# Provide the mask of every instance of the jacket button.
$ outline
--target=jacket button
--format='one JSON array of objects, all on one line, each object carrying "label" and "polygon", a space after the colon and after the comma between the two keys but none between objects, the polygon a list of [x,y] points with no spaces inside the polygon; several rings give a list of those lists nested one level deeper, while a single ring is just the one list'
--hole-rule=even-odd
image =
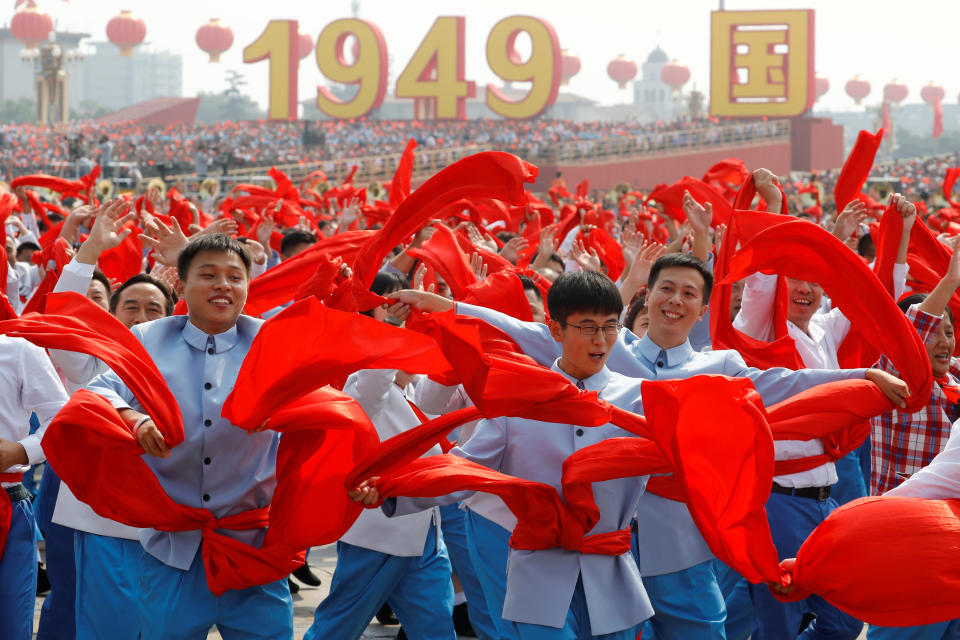
[{"label": "jacket button", "polygon": [[211,464],[211,460],[212,461],[210,457],[205,457],[203,461],[205,465],[207,465]]},{"label": "jacket button", "polygon": [[204,389],[208,390],[212,388],[212,384],[208,382],[207,381],[204,385]]},{"label": "jacket button", "polygon": [[210,499],[210,495],[208,494],[204,494],[202,497],[205,502],[209,501]]},{"label": "jacket button", "polygon": [[578,436],[582,436],[584,435],[584,431],[582,428],[578,428],[576,431],[576,435]]},{"label": "jacket button", "polygon": [[208,354],[212,355],[216,353],[214,348],[213,347],[209,347],[207,351]]},{"label": "jacket button", "polygon": [[212,421],[209,419],[205,419],[204,422],[204,426],[209,427],[212,425]]}]

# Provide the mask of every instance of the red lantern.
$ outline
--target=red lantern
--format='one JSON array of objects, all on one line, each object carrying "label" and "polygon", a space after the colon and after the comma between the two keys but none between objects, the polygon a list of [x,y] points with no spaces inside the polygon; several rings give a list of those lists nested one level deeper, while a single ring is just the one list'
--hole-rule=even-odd
[{"label": "red lantern", "polygon": [[908,88],[900,79],[895,79],[884,86],[884,97],[889,101],[895,103],[899,103],[905,100],[908,95]]},{"label": "red lantern", "polygon": [[562,84],[567,85],[572,77],[579,73],[581,66],[581,62],[578,56],[567,50],[562,50],[561,54],[562,66]]},{"label": "red lantern", "polygon": [[818,99],[827,92],[829,91],[830,85],[829,81],[826,77],[816,74],[815,79],[815,88],[816,98]]},{"label": "red lantern", "polygon": [[229,27],[222,25],[218,19],[214,18],[207,23],[203,25],[197,30],[195,38],[196,42],[200,49],[209,54],[209,62],[219,62],[220,55],[231,47],[233,42],[233,32]]},{"label": "red lantern", "polygon": [[302,59],[310,55],[314,48],[314,44],[310,35],[300,32],[298,34],[298,51],[299,59]]},{"label": "red lantern", "polygon": [[146,25],[141,19],[133,17],[132,12],[128,10],[124,10],[108,22],[106,30],[109,41],[119,47],[122,56],[131,56],[135,47],[143,42],[146,34]]},{"label": "red lantern", "polygon": [[945,95],[943,87],[932,82],[930,82],[921,89],[921,96],[924,102],[930,105],[935,105],[937,101],[942,101]]},{"label": "red lantern", "polygon": [[624,54],[620,54],[617,58],[613,60],[608,64],[607,69],[608,76],[616,82],[617,82],[620,89],[625,89],[628,83],[636,76],[638,69],[637,64],[631,59]]},{"label": "red lantern", "polygon": [[14,37],[24,42],[27,49],[35,49],[39,42],[45,41],[53,28],[53,22],[50,16],[40,12],[32,0],[28,0],[27,6],[16,13],[11,20],[10,29]]},{"label": "red lantern", "polygon": [[671,88],[675,94],[679,92],[681,88],[690,78],[690,72],[689,68],[679,63],[679,60],[672,60],[663,66],[661,70],[661,80]]},{"label": "red lantern", "polygon": [[871,87],[870,83],[859,75],[857,75],[846,83],[845,90],[848,95],[855,100],[855,103],[859,105],[862,99],[864,99],[870,93]]}]

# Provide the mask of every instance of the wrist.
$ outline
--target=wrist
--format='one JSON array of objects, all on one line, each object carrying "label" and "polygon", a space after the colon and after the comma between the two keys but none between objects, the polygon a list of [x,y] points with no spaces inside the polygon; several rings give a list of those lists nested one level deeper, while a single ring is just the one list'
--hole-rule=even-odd
[{"label": "wrist", "polygon": [[135,434],[140,428],[143,425],[147,422],[152,422],[152,418],[148,415],[143,415],[135,422],[133,430]]}]

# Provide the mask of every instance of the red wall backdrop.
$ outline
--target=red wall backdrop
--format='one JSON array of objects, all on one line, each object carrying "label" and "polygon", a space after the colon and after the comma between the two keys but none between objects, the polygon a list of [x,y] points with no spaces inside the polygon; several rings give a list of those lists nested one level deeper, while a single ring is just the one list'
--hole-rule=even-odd
[{"label": "red wall backdrop", "polygon": [[[609,189],[620,183],[625,183],[632,187],[649,189],[661,183],[671,183],[686,175],[699,178],[714,164],[726,158],[734,157],[742,159],[748,168],[765,167],[780,175],[786,174],[791,168],[791,145],[788,141],[682,154],[587,164],[540,164],[538,180],[533,187],[533,191],[546,191],[559,172],[567,185],[574,185],[585,179],[589,180],[590,188]],[[841,158],[837,168],[842,164],[842,138],[841,134]]]}]

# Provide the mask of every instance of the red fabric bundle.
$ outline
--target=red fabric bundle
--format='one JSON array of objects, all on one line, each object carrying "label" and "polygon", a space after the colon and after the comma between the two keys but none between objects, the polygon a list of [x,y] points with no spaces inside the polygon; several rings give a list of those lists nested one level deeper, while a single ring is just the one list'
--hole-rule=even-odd
[{"label": "red fabric bundle", "polygon": [[2,263],[0,263],[0,283],[3,283],[0,291],[0,295],[6,296],[6,285],[9,265],[6,252],[6,241],[7,237],[6,230],[6,221],[12,212],[16,200],[9,193],[5,193],[0,196],[0,249],[3,249]]},{"label": "red fabric bundle", "polygon": [[470,286],[461,301],[489,308],[505,313],[522,321],[533,321],[533,315],[522,284],[515,271],[501,270]]},{"label": "red fabric bundle", "polygon": [[409,195],[411,191],[411,180],[415,158],[414,154],[418,143],[412,137],[407,143],[389,187],[389,202],[395,210]]},{"label": "red fabric bundle", "polygon": [[843,211],[847,204],[858,196],[873,166],[875,157],[883,136],[883,128],[874,134],[861,130],[854,146],[844,163],[843,167],[835,185],[834,195],[837,214]]},{"label": "red fabric bundle", "polygon": [[960,501],[919,499],[890,496],[859,498],[837,509],[813,531],[800,548],[795,562],[786,559],[782,566],[791,574],[795,591],[782,600],[794,601],[816,593],[851,615],[872,625],[891,626],[908,626],[930,624],[960,617],[957,594],[960,589],[960,556],[956,553],[960,544]]},{"label": "red fabric bundle", "polygon": [[394,214],[362,249],[354,265],[355,285],[359,288],[368,289],[385,256],[395,247],[418,230],[432,217],[443,208],[461,198],[496,197],[515,204],[523,203],[523,184],[533,181],[537,174],[535,167],[507,153],[490,151],[469,156],[443,169],[428,180],[415,191],[399,206]]},{"label": "red fabric bundle", "polygon": [[626,267],[625,260],[620,245],[604,228],[594,228],[585,237],[581,235],[585,247],[594,249],[607,269],[607,274],[610,279],[616,282]]},{"label": "red fabric bundle", "polygon": [[257,316],[268,310],[293,300],[298,287],[311,278],[322,263],[331,258],[342,257],[347,264],[352,264],[364,243],[377,232],[364,230],[362,231],[348,231],[328,238],[322,239],[306,250],[283,262],[251,282],[244,312],[250,315]]},{"label": "red fabric bundle", "polygon": [[460,299],[466,295],[469,287],[477,282],[477,277],[471,268],[469,256],[461,249],[454,233],[451,229],[442,223],[438,223],[432,236],[418,249],[408,249],[407,253],[415,258],[422,260],[434,268],[449,286],[454,298]]},{"label": "red fabric bundle", "polygon": [[[745,180],[737,193],[733,206],[734,210],[751,210],[753,200],[756,195],[756,188],[754,179],[751,173]],[[786,215],[789,213],[786,196],[780,183],[776,185],[779,190],[781,195],[781,204],[780,213]]]},{"label": "red fabric bundle", "polygon": [[728,224],[732,209],[730,203],[725,196],[701,180],[686,175],[678,181],[669,186],[661,185],[649,194],[648,199],[660,203],[663,207],[664,213],[681,222],[686,219],[683,209],[682,202],[685,191],[688,191],[699,204],[713,203],[713,225]]},{"label": "red fabric bundle", "polygon": [[960,210],[960,204],[951,199],[955,183],[960,175],[960,168],[956,167],[951,167],[946,170],[943,186],[943,195],[945,200],[947,201],[951,208]]},{"label": "red fabric bundle", "polygon": [[715,164],[704,174],[702,181],[718,191],[732,202],[736,195],[738,189],[751,175],[742,160],[735,158],[727,158]]},{"label": "red fabric bundle", "polygon": [[932,375],[925,349],[916,331],[875,277],[858,258],[838,240],[824,230],[805,221],[793,220],[770,228],[754,236],[732,259],[724,281],[731,282],[757,271],[768,271],[819,282],[835,304],[872,345],[884,350],[913,392],[907,400],[908,410],[916,411],[927,403],[932,383]]},{"label": "red fabric bundle", "polygon": [[98,164],[90,173],[83,176],[78,180],[69,180],[64,178],[43,174],[26,175],[15,178],[11,181],[11,189],[29,186],[44,188],[61,193],[62,197],[74,197],[88,203],[90,191],[94,186],[101,170]]},{"label": "red fabric bundle", "polygon": [[121,284],[131,277],[141,272],[143,263],[143,253],[142,244],[139,238],[140,229],[131,222],[127,227],[132,231],[118,246],[104,252],[99,257],[98,266],[109,279]]},{"label": "red fabric bundle", "polygon": [[53,291],[59,278],[60,271],[69,262],[70,258],[67,252],[68,246],[66,240],[58,237],[52,246],[35,253],[31,258],[34,263],[42,266],[47,272],[43,279],[25,306],[22,312],[24,314],[32,312],[44,313],[47,297]]}]

